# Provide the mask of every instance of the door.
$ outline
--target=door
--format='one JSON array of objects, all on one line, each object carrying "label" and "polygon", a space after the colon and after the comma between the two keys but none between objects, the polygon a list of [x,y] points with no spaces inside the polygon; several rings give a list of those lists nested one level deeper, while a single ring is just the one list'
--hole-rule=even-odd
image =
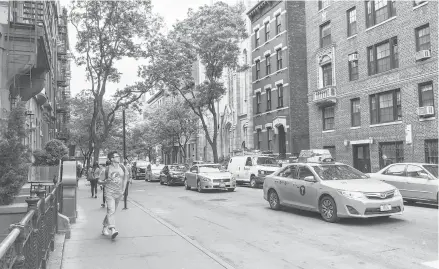
[{"label": "door", "polygon": [[196,187],[197,185],[196,179],[198,171],[198,167],[197,166],[193,166],[189,171],[189,173],[187,173],[186,180],[187,178],[188,185],[192,187]]},{"label": "door", "polygon": [[285,130],[283,125],[281,125],[276,128],[278,128],[278,132],[279,150],[279,155],[281,156],[285,156],[286,152],[286,137]]},{"label": "door", "polygon": [[437,183],[435,180],[431,180],[428,173],[424,169],[417,165],[412,165],[408,164],[406,171],[406,187],[407,197],[410,198],[426,200],[436,200],[437,190]]},{"label": "door", "polygon": [[379,177],[379,179],[394,186],[399,189],[400,192],[403,197],[407,197],[408,194],[406,188],[407,188],[406,183],[407,177],[406,179],[405,173],[406,165],[404,164],[393,164],[388,167]]},{"label": "door", "polygon": [[299,166],[298,184],[299,192],[298,201],[298,205],[302,206],[309,209],[318,209],[317,199],[318,195],[317,194],[318,190],[319,182],[309,182],[304,180],[305,177],[312,176],[316,179],[317,178],[310,169],[306,166]]},{"label": "door", "polygon": [[251,157],[247,157],[244,161],[245,161],[243,169],[240,172],[240,179],[244,181],[248,181],[250,180],[251,172],[253,166],[252,159]]},{"label": "door", "polygon": [[370,156],[369,144],[363,144],[361,145],[353,145],[354,169],[355,168],[364,173],[370,173],[371,171]]},{"label": "door", "polygon": [[298,172],[298,168],[297,165],[290,165],[285,168],[276,178],[275,183],[278,191],[279,197],[282,202],[286,204],[293,205],[297,205],[296,201],[298,197],[299,193],[298,180],[297,176]]}]

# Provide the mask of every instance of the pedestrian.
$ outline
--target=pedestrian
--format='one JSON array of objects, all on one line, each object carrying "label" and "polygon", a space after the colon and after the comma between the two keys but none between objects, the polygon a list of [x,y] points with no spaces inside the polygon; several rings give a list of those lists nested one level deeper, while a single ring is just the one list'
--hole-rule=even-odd
[{"label": "pedestrian", "polygon": [[128,161],[127,158],[124,163],[125,166],[128,173],[128,178],[124,194],[124,206],[123,210],[124,210],[128,209],[127,204],[127,199],[129,187],[130,184],[132,184],[131,170],[131,166]]},{"label": "pedestrian", "polygon": [[[105,202],[106,204],[105,197],[105,185],[100,185],[101,188],[103,192],[103,204],[102,202],[101,207],[105,207]],[[105,168],[103,170],[104,172],[107,166],[108,167],[111,163],[111,161],[107,160],[105,166]]]},{"label": "pedestrian", "polygon": [[100,174],[100,170],[98,162],[93,163],[93,167],[90,167],[87,174],[87,179],[90,183],[91,187],[91,190],[92,198],[97,198],[97,185],[99,178]]},{"label": "pedestrian", "polygon": [[117,151],[113,151],[107,154],[108,160],[112,163],[106,167],[104,172],[102,172],[100,178],[99,183],[105,185],[105,191],[104,193],[107,206],[107,212],[105,217],[103,221],[103,225],[102,234],[107,235],[111,235],[112,240],[118,235],[118,231],[116,229],[116,225],[115,214],[119,203],[125,191],[126,186],[128,179],[128,171],[123,164],[120,163],[120,156]]},{"label": "pedestrian", "polygon": [[151,164],[152,163],[148,162],[146,171],[145,176],[145,181],[150,181],[152,178],[151,179],[152,175],[152,169]]}]

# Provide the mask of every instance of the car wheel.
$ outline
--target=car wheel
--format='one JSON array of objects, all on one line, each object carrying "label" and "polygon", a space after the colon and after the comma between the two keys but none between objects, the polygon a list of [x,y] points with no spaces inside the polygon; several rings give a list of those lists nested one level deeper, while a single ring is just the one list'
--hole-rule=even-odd
[{"label": "car wheel", "polygon": [[187,180],[186,178],[184,181],[184,185],[186,190],[190,190],[192,188],[188,185]]},{"label": "car wheel", "polygon": [[334,223],[338,221],[339,221],[339,219],[337,215],[337,209],[336,204],[334,200],[331,196],[324,196],[320,201],[319,207],[320,213],[323,219],[328,222]]},{"label": "car wheel", "polygon": [[279,210],[280,208],[280,201],[277,192],[274,190],[270,190],[268,194],[268,198],[269,204],[271,209],[275,210]]},{"label": "car wheel", "polygon": [[204,192],[204,191],[201,186],[201,182],[199,181],[197,181],[197,191],[201,193]]},{"label": "car wheel", "polygon": [[252,188],[256,188],[257,186],[257,185],[256,181],[255,176],[252,175],[250,181],[250,185]]},{"label": "car wheel", "polygon": [[235,188],[228,188],[227,191],[230,192],[234,192],[235,190]]}]

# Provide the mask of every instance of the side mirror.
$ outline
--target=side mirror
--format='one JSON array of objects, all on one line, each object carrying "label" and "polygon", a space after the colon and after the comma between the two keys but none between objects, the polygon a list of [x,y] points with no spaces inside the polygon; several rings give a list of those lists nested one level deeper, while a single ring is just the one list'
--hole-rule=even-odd
[{"label": "side mirror", "polygon": [[309,182],[314,182],[312,183],[316,182],[317,182],[317,181],[314,176],[308,176],[304,178],[304,181]]}]

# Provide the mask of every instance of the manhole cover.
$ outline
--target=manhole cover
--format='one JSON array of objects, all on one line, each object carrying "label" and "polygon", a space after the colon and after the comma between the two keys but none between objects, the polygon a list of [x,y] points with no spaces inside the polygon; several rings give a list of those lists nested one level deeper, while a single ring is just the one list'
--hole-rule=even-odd
[{"label": "manhole cover", "polygon": [[227,201],[227,199],[210,199],[212,200],[208,200],[211,201]]}]

